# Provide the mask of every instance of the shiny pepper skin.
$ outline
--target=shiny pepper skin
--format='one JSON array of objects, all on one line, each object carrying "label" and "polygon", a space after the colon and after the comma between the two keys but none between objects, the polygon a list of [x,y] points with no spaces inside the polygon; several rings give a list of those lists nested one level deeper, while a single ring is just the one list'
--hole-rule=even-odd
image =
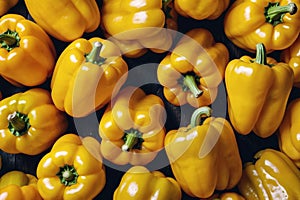
[{"label": "shiny pepper skin", "polygon": [[300,195],[300,171],[288,157],[283,153],[279,151],[272,149],[265,149],[256,153],[254,157],[255,161],[254,163],[246,163],[243,172],[242,177],[238,184],[238,188],[241,193],[246,199],[253,200],[260,200],[264,199],[273,200],[293,200],[299,199]]},{"label": "shiny pepper skin", "polygon": [[60,56],[56,64],[51,83],[51,94],[54,103],[60,111],[64,111],[69,115],[75,117],[83,117],[105,106],[111,99],[114,93],[117,93],[119,89],[126,80],[128,68],[127,64],[122,57],[119,49],[113,42],[100,38],[96,37],[88,40],[83,38],[77,39],[67,46]]},{"label": "shiny pepper skin", "polygon": [[239,59],[235,59],[229,62],[225,71],[225,82],[227,91],[228,105],[228,114],[231,122],[235,130],[239,133],[245,135],[249,134],[252,131],[260,137],[265,138],[274,134],[282,121],[290,93],[292,89],[294,76],[292,69],[285,63],[281,62],[277,63],[277,61],[270,57],[266,57],[264,46],[263,44],[258,44],[257,47],[256,58],[254,59],[249,56],[243,56]]},{"label": "shiny pepper skin", "polygon": [[191,118],[191,124],[187,127],[182,127],[177,130],[172,130],[168,132],[165,138],[165,149],[170,162],[170,165],[175,178],[180,185],[183,191],[190,196],[201,198],[207,198],[214,194],[214,190],[222,190],[234,188],[240,179],[242,172],[242,164],[234,132],[229,122],[223,118],[216,118],[211,116],[211,109],[208,107],[201,107],[195,110]]},{"label": "shiny pepper skin", "polygon": [[293,100],[288,104],[288,105],[282,122],[279,128],[278,137],[280,150],[284,153],[296,164],[299,169],[300,167],[300,120],[299,116],[300,110],[300,99],[298,98]]},{"label": "shiny pepper skin", "polygon": [[123,176],[117,188],[114,192],[113,200],[140,200],[144,199],[166,200],[181,200],[181,189],[179,185],[176,180],[170,177],[166,177],[163,173],[159,171],[155,171],[151,172],[146,168],[142,166],[134,166],[129,169]]},{"label": "shiny pepper skin", "polygon": [[226,10],[229,5],[230,1],[228,0],[174,0],[174,5],[177,12],[181,15],[185,17],[190,17],[197,20],[202,20],[206,19],[211,20],[216,19]]},{"label": "shiny pepper skin", "polygon": [[30,174],[25,174],[24,172],[15,170],[14,171],[10,171],[4,174],[0,179],[0,196],[1,200],[42,200],[42,198],[39,193],[37,187],[37,178],[34,176]]},{"label": "shiny pepper skin", "polygon": [[68,123],[65,114],[57,109],[53,103],[49,91],[39,88],[33,88],[24,92],[17,93],[0,101],[0,139],[1,137],[0,149],[8,153],[16,154],[18,153],[22,153],[30,155],[36,155],[44,151],[51,146],[60,135],[67,129]]},{"label": "shiny pepper skin", "polygon": [[101,192],[106,182],[105,171],[104,165],[102,163],[102,158],[99,151],[99,143],[96,139],[89,137],[81,138],[77,135],[70,133],[68,133],[58,139],[53,146],[50,152],[43,157],[38,164],[36,172],[38,180],[37,184],[38,190],[42,197],[46,200],[92,200],[97,194]]},{"label": "shiny pepper skin", "polygon": [[57,1],[49,0],[45,0],[41,3],[38,3],[34,0],[25,0],[26,8],[28,9],[29,13],[36,23],[42,27],[47,33],[59,40],[66,42],[70,42],[81,37],[86,31],[88,33],[96,30],[100,24],[101,19],[100,12],[97,2],[94,0],[79,0],[75,1],[71,0],[63,0]]},{"label": "shiny pepper skin", "polygon": [[202,198],[199,200],[245,200],[245,198],[239,194],[235,192],[226,192],[219,194],[215,194],[212,196],[208,198]]},{"label": "shiny pepper skin", "polygon": [[56,53],[53,43],[43,29],[35,23],[26,19],[22,16],[17,14],[6,14],[0,18],[0,75],[15,86],[36,86],[45,82],[52,74],[55,63]]},{"label": "shiny pepper skin", "polygon": [[153,94],[146,94],[142,89],[131,86],[127,86],[119,92],[119,93],[107,107],[101,119],[99,126],[99,134],[102,139],[101,146],[101,150],[103,157],[115,164],[122,165],[128,164],[135,165],[146,165],[152,161],[163,147],[165,134],[164,121],[165,123],[165,110],[163,102],[161,98]]},{"label": "shiny pepper skin", "polygon": [[226,35],[234,44],[243,49],[250,52],[255,52],[255,45],[262,42],[265,46],[268,53],[277,50],[282,50],[290,46],[298,37],[300,30],[300,11],[299,13],[300,4],[300,0],[276,0],[278,1],[270,0],[236,0],[234,2],[226,13],[224,21],[224,30]]},{"label": "shiny pepper skin", "polygon": [[210,105],[216,98],[218,91],[218,87],[224,77],[225,68],[229,60],[229,52],[224,44],[215,42],[212,34],[208,30],[201,28],[193,29],[186,33],[186,35],[181,38],[172,52],[165,57],[160,63],[157,70],[157,76],[158,80],[163,87],[164,97],[172,104],[178,106],[188,104],[196,108],[202,106]]},{"label": "shiny pepper skin", "polygon": [[7,11],[16,5],[19,1],[20,0],[0,0],[0,16],[1,16],[7,13]]}]

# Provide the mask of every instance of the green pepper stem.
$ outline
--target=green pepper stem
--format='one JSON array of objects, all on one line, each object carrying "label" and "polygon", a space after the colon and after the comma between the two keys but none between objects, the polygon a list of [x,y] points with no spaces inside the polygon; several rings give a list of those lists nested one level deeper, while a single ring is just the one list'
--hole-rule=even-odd
[{"label": "green pepper stem", "polygon": [[194,96],[197,98],[202,95],[203,91],[199,89],[196,83],[195,77],[192,75],[186,75],[184,76],[184,80],[183,82],[185,86],[187,86]]},{"label": "green pepper stem", "polygon": [[101,57],[100,54],[101,51],[103,47],[103,44],[102,43],[97,41],[93,44],[93,48],[90,53],[86,55],[86,61],[94,64],[100,65],[104,64],[104,63],[106,59],[106,58]]},{"label": "green pepper stem", "polygon": [[192,128],[203,124],[203,119],[205,119],[209,117],[211,117],[212,110],[211,108],[207,106],[202,106],[204,107],[197,108],[193,113],[191,117],[190,125],[191,127]]},{"label": "green pepper stem", "polygon": [[137,130],[130,129],[129,131],[126,131],[124,137],[123,136],[124,143],[121,148],[123,152],[124,151],[130,151],[132,149],[141,149],[141,144],[144,140],[142,138],[142,133],[141,133]]},{"label": "green pepper stem", "polygon": [[9,30],[6,31],[0,34],[0,42],[1,48],[3,48],[7,50],[8,51],[10,51],[14,48],[19,46],[20,38],[17,32]]},{"label": "green pepper stem", "polygon": [[171,0],[162,0],[163,8],[165,11],[167,7],[172,1],[173,0]]},{"label": "green pepper stem", "polygon": [[59,172],[56,174],[59,178],[62,184],[66,185],[64,186],[69,186],[73,185],[77,183],[77,179],[79,175],[74,167],[66,164],[65,166],[61,167],[60,168]]},{"label": "green pepper stem", "polygon": [[27,132],[30,127],[29,120],[27,116],[23,114],[16,111],[11,114],[9,114],[7,118],[8,122],[8,127],[12,134],[16,136],[21,136],[27,133]]},{"label": "green pepper stem", "polygon": [[258,43],[256,46],[256,57],[254,62],[259,64],[266,65],[267,65],[267,60],[266,51],[265,47],[263,43]]},{"label": "green pepper stem", "polygon": [[274,26],[275,26],[278,24],[283,22],[283,18],[286,13],[293,15],[297,12],[297,7],[295,3],[289,3],[288,5],[284,6],[280,6],[279,3],[269,3],[269,4],[265,9],[265,13],[266,21],[270,23]]}]

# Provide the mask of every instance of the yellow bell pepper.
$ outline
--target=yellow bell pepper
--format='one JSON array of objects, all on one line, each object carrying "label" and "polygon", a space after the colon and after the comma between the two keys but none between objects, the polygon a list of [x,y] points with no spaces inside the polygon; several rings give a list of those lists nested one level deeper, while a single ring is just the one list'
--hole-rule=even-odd
[{"label": "yellow bell pepper", "polygon": [[300,12],[296,10],[300,8],[300,0],[276,0],[278,1],[268,0],[255,1],[249,0],[236,0],[234,2],[226,13],[224,21],[224,30],[227,37],[237,46],[247,51],[251,52],[255,52],[255,45],[258,43],[264,43],[267,53],[271,52],[275,50],[282,50],[290,46],[298,37],[300,30]]},{"label": "yellow bell pepper", "polygon": [[293,69],[294,75],[294,86],[300,88],[300,36],[298,36],[297,40],[288,48],[282,51],[280,55],[282,61],[288,63],[291,68]]},{"label": "yellow bell pepper", "polygon": [[277,129],[282,121],[288,100],[293,84],[294,75],[292,70],[286,63],[278,62],[270,57],[266,57],[266,52],[263,44],[259,43],[257,46],[256,58],[254,59],[247,55],[243,56],[239,59],[235,59],[229,62],[225,71],[225,78],[228,100],[228,112],[230,120],[235,130],[239,133],[244,135],[248,134],[253,130],[256,135],[263,138],[271,136]]},{"label": "yellow bell pepper", "polygon": [[255,161],[254,163],[246,163],[243,172],[241,180],[238,184],[238,188],[241,193],[246,199],[257,200],[267,199],[272,200],[295,199],[299,199],[300,195],[300,171],[288,157],[283,153],[279,151],[272,149],[265,149],[256,153],[254,157]]},{"label": "yellow bell pepper", "polygon": [[36,155],[44,151],[51,146],[54,142],[67,128],[67,120],[65,114],[57,109],[53,104],[50,94],[46,89],[34,88],[23,92],[17,93],[0,101],[0,130],[1,136],[0,149],[8,153],[16,154],[18,153],[22,153],[30,155]]},{"label": "yellow bell pepper", "polygon": [[92,200],[96,195],[102,191],[106,182],[105,169],[99,152],[97,153],[89,149],[100,149],[98,141],[88,139],[88,143],[85,143],[85,138],[82,139],[77,135],[70,133],[59,138],[52,147],[51,151],[42,158],[38,164],[36,172],[37,174],[38,180],[37,184],[38,190],[44,200],[56,200],[60,199],[67,200]]},{"label": "yellow bell pepper", "polygon": [[245,200],[245,198],[239,194],[235,192],[223,192],[225,193],[218,194],[214,194],[212,197],[203,199],[202,197],[200,200]]},{"label": "yellow bell pepper", "polygon": [[0,196],[1,200],[26,200],[42,200],[42,198],[39,193],[37,189],[37,178],[34,176],[30,174],[25,174],[24,172],[15,170],[14,171],[10,171],[4,174],[0,179]]},{"label": "yellow bell pepper", "polygon": [[41,3],[38,3],[34,0],[25,0],[26,8],[28,9],[29,13],[36,23],[42,27],[46,32],[55,38],[62,41],[66,42],[70,42],[81,37],[85,32],[87,33],[92,32],[96,30],[100,24],[101,19],[100,12],[97,2],[94,0],[76,0],[78,1],[66,0],[55,1],[49,0],[45,0]]},{"label": "yellow bell pepper", "polygon": [[177,130],[172,130],[168,132],[165,138],[165,149],[170,162],[171,169],[176,179],[185,193],[193,197],[203,198],[207,198],[214,194],[214,190],[221,190],[230,189],[237,185],[242,173],[242,164],[234,132],[229,122],[225,119],[220,117],[216,118],[211,115],[211,109],[208,107],[201,107],[195,110],[191,118],[191,124],[186,127],[182,127]]},{"label": "yellow bell pepper", "polygon": [[65,50],[62,53],[57,61],[51,82],[51,93],[54,103],[60,111],[64,111],[71,116],[76,117],[82,117],[87,115],[94,111],[99,109],[108,103],[111,99],[113,92],[118,92],[119,87],[124,83],[127,77],[128,65],[122,58],[119,48],[110,41],[95,37],[88,40],[83,38],[78,39],[69,44]]},{"label": "yellow bell pepper", "polygon": [[171,9],[173,3],[168,0],[146,0],[142,1],[130,0],[122,1],[124,0],[104,0],[101,12],[102,14],[102,27],[110,39],[116,43],[120,48],[123,55],[130,57],[139,57],[145,53],[149,49],[157,53],[167,52],[173,44],[173,33],[164,27],[169,24],[171,28],[176,28],[176,26],[170,24],[167,19],[171,17],[177,21],[177,15],[175,15],[174,11],[165,10],[166,8]]},{"label": "yellow bell pepper", "polygon": [[289,103],[286,110],[285,115],[279,129],[278,135],[279,143],[280,150],[286,154],[297,166],[299,169],[300,167],[300,139],[299,141],[300,135],[300,121],[298,116],[300,112],[300,98],[296,98]]},{"label": "yellow bell pepper", "polygon": [[212,34],[208,30],[201,28],[193,29],[186,33],[177,44],[173,51],[162,60],[157,69],[157,78],[161,85],[164,86],[163,90],[165,98],[171,103],[176,106],[183,105],[188,103],[194,107],[209,105],[215,101],[218,91],[218,86],[223,80],[225,68],[229,60],[229,52],[224,44],[215,42]]},{"label": "yellow bell pepper", "polygon": [[0,0],[0,16],[1,16],[7,13],[9,10],[10,9],[15,6],[18,2],[18,0]]},{"label": "yellow bell pepper", "polygon": [[101,150],[103,157],[115,164],[122,165],[128,164],[137,165],[145,165],[151,162],[155,158],[157,154],[163,147],[165,134],[164,121],[166,116],[163,102],[161,98],[153,94],[146,94],[142,89],[129,86],[127,86],[116,96],[114,101],[109,104],[102,117],[99,124],[99,134],[102,139],[101,146]]},{"label": "yellow bell pepper", "polygon": [[229,5],[230,1],[228,0],[200,0],[188,0],[190,1],[184,0],[174,0],[174,5],[177,12],[181,15],[185,17],[190,17],[197,20],[202,20],[206,19],[211,20],[217,19],[227,8]]},{"label": "yellow bell pepper", "polygon": [[170,177],[166,177],[163,173],[159,171],[155,171],[151,172],[146,168],[142,166],[134,166],[129,169],[123,176],[121,180],[119,185],[114,192],[113,200],[140,200],[144,199],[167,200],[181,200],[182,192],[181,194],[181,189],[179,185],[176,180]]},{"label": "yellow bell pepper", "polygon": [[23,16],[15,14],[6,14],[0,18],[0,75],[11,83],[17,86],[35,86],[44,83],[52,74],[55,63],[56,52],[52,41],[43,29],[33,22],[24,18]]}]

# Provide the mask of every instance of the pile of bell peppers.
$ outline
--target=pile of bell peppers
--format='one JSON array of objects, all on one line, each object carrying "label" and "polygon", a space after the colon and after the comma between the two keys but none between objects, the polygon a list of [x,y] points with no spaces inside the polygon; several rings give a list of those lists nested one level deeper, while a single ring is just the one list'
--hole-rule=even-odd
[{"label": "pile of bell peppers", "polygon": [[193,199],[249,200],[274,199],[292,200],[300,198],[300,121],[298,115],[300,111],[300,0],[264,0],[260,1],[242,0],[231,1],[227,0],[210,1],[196,0],[71,0],[37,2],[32,0],[0,0],[0,185],[0,199],[9,200],[23,199],[30,200],[96,200],[100,199],[115,200],[188,200]]}]

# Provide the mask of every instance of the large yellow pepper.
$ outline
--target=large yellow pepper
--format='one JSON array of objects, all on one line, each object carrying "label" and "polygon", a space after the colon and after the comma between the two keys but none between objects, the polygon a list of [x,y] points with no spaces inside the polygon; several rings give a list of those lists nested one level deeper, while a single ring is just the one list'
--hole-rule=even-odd
[{"label": "large yellow pepper", "polygon": [[39,193],[37,187],[37,178],[34,176],[30,174],[25,174],[24,172],[15,170],[14,171],[10,171],[4,174],[0,179],[0,196],[1,200],[42,200],[42,198]]},{"label": "large yellow pepper", "polygon": [[281,52],[280,56],[282,61],[288,63],[291,68],[293,69],[294,75],[294,86],[300,88],[300,35],[299,35],[296,41],[288,48]]},{"label": "large yellow pepper", "polygon": [[255,52],[255,45],[258,43],[264,43],[265,46],[268,53],[274,50],[282,50],[290,46],[298,37],[300,30],[300,12],[296,10],[300,8],[300,0],[262,0],[258,1],[246,0],[236,0],[234,2],[226,13],[224,21],[224,30],[227,37],[236,45],[241,48],[251,52]]},{"label": "large yellow pepper", "polygon": [[13,7],[17,4],[19,0],[0,0],[0,16],[1,16],[7,13],[7,11]]},{"label": "large yellow pepper", "polygon": [[188,103],[194,107],[198,107],[212,104],[216,98],[218,91],[218,87],[222,80],[223,80],[225,68],[229,60],[229,52],[224,44],[215,42],[212,34],[207,29],[197,28],[186,33],[177,44],[173,51],[162,60],[157,69],[157,78],[161,85],[164,86],[163,92],[166,99],[171,103],[177,106],[186,104]]},{"label": "large yellow pepper", "polygon": [[129,169],[123,176],[118,186],[114,192],[113,200],[140,200],[145,199],[150,200],[150,199],[161,200],[181,200],[181,189],[179,185],[176,180],[170,177],[166,177],[163,173],[159,171],[155,171],[151,172],[146,168],[141,166],[134,166]]},{"label": "large yellow pepper", "polygon": [[265,138],[273,134],[277,129],[282,121],[288,100],[293,84],[294,75],[292,69],[285,63],[279,63],[274,59],[266,56],[264,45],[260,43],[257,46],[256,58],[254,59],[249,56],[243,56],[239,59],[235,59],[229,62],[225,71],[225,78],[228,100],[228,112],[231,123],[238,133],[246,135],[248,134],[253,130],[255,134],[263,138]]},{"label": "large yellow pepper", "polygon": [[300,168],[300,121],[299,117],[300,109],[300,98],[299,98],[292,100],[288,105],[282,122],[279,128],[278,137],[280,150],[283,152]]},{"label": "large yellow pepper", "polygon": [[165,134],[164,121],[166,116],[163,102],[161,98],[153,94],[146,94],[142,89],[128,86],[117,95],[114,101],[109,104],[102,117],[99,126],[99,134],[102,139],[101,150],[103,157],[115,164],[124,165],[129,163],[133,165],[145,165],[151,162],[155,158],[157,154],[163,147]]},{"label": "large yellow pepper", "polygon": [[253,200],[260,200],[264,199],[273,200],[294,200],[299,199],[300,195],[300,171],[288,157],[283,153],[279,151],[272,149],[265,149],[256,153],[254,157],[255,161],[254,163],[246,163],[243,172],[240,182],[238,184],[238,188],[241,193],[246,199]]},{"label": "large yellow pepper", "polygon": [[[170,21],[166,20],[171,17],[177,21],[177,17],[172,10],[172,2],[169,0],[145,0],[141,1],[131,0],[104,0],[101,12],[102,12],[102,24],[103,28],[110,38],[112,40],[121,48],[123,54],[129,57],[138,57],[144,54],[149,49],[157,53],[161,53],[167,51],[172,46],[173,40],[173,33],[164,28]],[[171,29],[178,27],[170,24]]]},{"label": "large yellow pepper", "polygon": [[229,5],[230,1],[228,0],[178,0],[174,0],[174,5],[177,12],[181,15],[185,17],[190,17],[197,20],[202,20],[207,19],[211,20],[216,19],[226,10]]},{"label": "large yellow pepper", "polygon": [[101,18],[100,13],[97,2],[94,0],[79,0],[75,1],[71,0],[62,0],[58,1],[48,0],[44,0],[38,3],[34,0],[25,0],[26,8],[28,9],[29,13],[36,23],[42,27],[46,32],[55,38],[62,41],[69,42],[79,38],[86,32],[88,33],[96,30],[100,24]]},{"label": "large yellow pepper", "polygon": [[64,111],[71,116],[76,117],[83,117],[100,108],[110,101],[114,92],[118,92],[119,87],[124,83],[127,77],[128,66],[121,56],[119,48],[110,41],[95,37],[88,40],[83,38],[78,39],[72,42],[62,53],[57,61],[51,82],[51,86],[52,90],[51,94],[54,102],[58,109]]},{"label": "large yellow pepper", "polygon": [[56,52],[52,41],[43,29],[33,22],[24,18],[23,16],[15,14],[6,14],[0,18],[0,75],[11,83],[17,86],[35,86],[44,83],[52,74],[55,63]]},{"label": "large yellow pepper", "polygon": [[[92,140],[88,137],[87,137],[82,139],[77,135],[69,133],[59,138],[52,147],[51,151],[42,158],[38,164],[36,172],[37,174],[38,180],[37,184],[39,193],[46,200],[91,200],[102,191],[106,182],[105,170],[100,153],[99,143],[96,139]],[[97,152],[92,149],[98,149],[98,152]],[[89,140],[85,143],[86,138]]]},{"label": "large yellow pepper", "polygon": [[211,109],[208,107],[201,107],[195,110],[191,118],[191,124],[187,127],[182,127],[177,130],[172,130],[167,133],[165,140],[165,147],[167,155],[170,161],[171,168],[174,175],[184,192],[193,197],[204,198],[208,198],[213,194],[215,190],[223,190],[233,188],[238,182],[242,173],[242,164],[233,129],[227,120],[219,117],[217,118],[211,116]]},{"label": "large yellow pepper", "polygon": [[54,142],[67,128],[67,120],[65,114],[57,109],[53,103],[50,94],[46,89],[34,88],[22,93],[23,92],[17,93],[0,101],[0,139],[1,137],[0,147],[3,151],[14,154],[18,153],[22,153],[30,155],[35,155],[41,153],[51,146]]}]

